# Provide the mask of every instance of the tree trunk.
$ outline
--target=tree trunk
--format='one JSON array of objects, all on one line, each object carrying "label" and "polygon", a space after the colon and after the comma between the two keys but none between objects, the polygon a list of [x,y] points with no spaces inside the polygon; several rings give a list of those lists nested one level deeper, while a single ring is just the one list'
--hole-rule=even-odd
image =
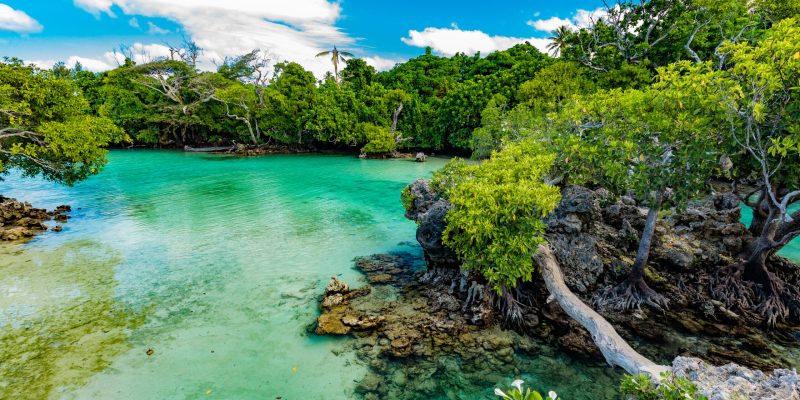
[{"label": "tree trunk", "polygon": [[[764,190],[762,189],[756,202],[752,204],[752,218],[748,230],[755,236],[759,236],[764,228],[767,221],[768,213],[768,205],[769,199]],[[745,199],[745,203],[749,203],[749,199]]]},{"label": "tree trunk", "polygon": [[640,239],[636,257],[633,267],[627,279],[628,283],[637,283],[644,282],[644,270],[649,258],[650,250],[658,216],[663,200],[663,193],[660,189],[656,194],[653,204],[650,206],[646,220],[645,226]]},{"label": "tree trunk", "polygon": [[780,222],[775,220],[775,211],[771,209],[769,214],[750,255],[745,263],[745,268],[743,274],[743,279],[751,281],[760,284],[767,290],[771,285],[771,278],[766,266],[766,262],[769,257],[778,251],[779,247],[775,240],[775,236],[779,228]]},{"label": "tree trunk", "polygon": [[258,142],[254,132],[253,128],[248,118],[243,121],[245,122],[248,129],[251,140],[254,146],[258,144]]},{"label": "tree trunk", "polygon": [[770,288],[771,278],[766,266],[766,260],[775,253],[774,244],[764,244],[760,239],[756,245],[756,248],[745,263],[744,266],[743,279],[760,284],[766,289]]},{"label": "tree trunk", "polygon": [[390,131],[393,136],[395,132],[396,132],[398,120],[398,118],[400,114],[403,109],[403,104],[401,101],[399,105],[396,109],[393,114],[392,121],[391,129]]},{"label": "tree trunk", "polygon": [[541,270],[543,279],[550,294],[567,314],[589,331],[594,342],[605,358],[608,364],[612,366],[619,366],[631,375],[648,374],[655,381],[660,380],[661,373],[670,371],[669,367],[657,364],[638,353],[617,333],[611,324],[600,315],[580,300],[566,285],[558,264],[550,249],[549,245],[540,245],[534,258]]}]

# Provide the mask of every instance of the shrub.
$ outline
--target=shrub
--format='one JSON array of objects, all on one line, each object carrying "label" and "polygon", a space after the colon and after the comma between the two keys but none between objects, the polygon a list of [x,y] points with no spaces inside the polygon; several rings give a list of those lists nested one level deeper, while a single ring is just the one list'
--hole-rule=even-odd
[{"label": "shrub", "polygon": [[697,393],[698,389],[692,382],[684,378],[677,377],[673,374],[669,373],[663,373],[661,382],[657,384],[652,381],[649,376],[643,374],[637,375],[628,375],[623,378],[620,385],[620,390],[623,394],[628,395],[637,400],[707,400],[706,396]]},{"label": "shrub", "polygon": [[552,168],[554,156],[532,141],[522,141],[492,154],[491,158],[479,164],[469,165],[460,160],[453,161],[440,172],[434,175],[433,188],[450,201],[453,207],[446,216],[446,228],[443,234],[443,243],[455,251],[463,263],[463,269],[480,271],[494,289],[501,294],[504,288],[514,287],[519,280],[531,281],[534,268],[532,260],[538,245],[544,242],[545,224],[543,220],[556,206],[560,198],[559,189],[544,182],[544,177]]}]

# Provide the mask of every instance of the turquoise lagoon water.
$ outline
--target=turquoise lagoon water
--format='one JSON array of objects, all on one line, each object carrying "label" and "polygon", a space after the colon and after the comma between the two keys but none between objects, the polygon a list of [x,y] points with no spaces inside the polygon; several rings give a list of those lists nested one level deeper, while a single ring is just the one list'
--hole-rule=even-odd
[{"label": "turquoise lagoon water", "polygon": [[[164,151],[112,151],[105,172],[71,188],[12,175],[0,185],[0,193],[49,208],[70,203],[73,217],[60,233],[47,232],[25,245],[0,244],[0,398],[115,399],[352,399],[354,387],[367,371],[349,348],[346,338],[317,337],[307,330],[317,317],[317,298],[332,275],[359,286],[364,278],[351,267],[355,256],[394,251],[421,252],[414,240],[415,223],[404,219],[398,192],[417,177],[427,177],[447,160],[434,158],[425,163],[395,160],[364,160],[343,156],[297,155],[243,158]],[[529,362],[523,376],[531,384],[578,398],[612,398],[620,375],[597,362],[588,365],[548,350]],[[494,398],[489,387],[449,398]],[[797,242],[785,252],[798,255]]]},{"label": "turquoise lagoon water", "polygon": [[[420,251],[414,240],[415,224],[404,219],[398,193],[406,184],[442,166],[447,160],[433,157],[426,163],[396,160],[364,160],[342,156],[297,155],[243,158],[164,151],[111,151],[107,168],[99,175],[71,188],[12,176],[0,184],[0,193],[49,208],[70,203],[73,217],[60,233],[49,232],[24,245],[2,245],[0,252],[0,326],[22,329],[23,343],[16,350],[35,354],[18,362],[14,372],[5,358],[0,363],[0,399],[9,395],[49,393],[52,398],[141,399],[228,398],[346,399],[367,370],[349,352],[341,353],[342,341],[306,333],[317,314],[317,298],[333,274],[356,285],[363,277],[351,267],[356,256],[393,251]],[[76,348],[67,342],[83,340],[73,326],[60,320],[71,311],[75,326],[89,320],[87,334],[104,336]],[[51,384],[50,389],[14,391],[14,387]],[[92,305],[81,314],[73,311],[82,304]],[[92,321],[93,307],[104,321]],[[17,357],[6,346],[5,357]],[[29,337],[30,326],[40,337]],[[8,336],[5,344],[19,340]]]}]

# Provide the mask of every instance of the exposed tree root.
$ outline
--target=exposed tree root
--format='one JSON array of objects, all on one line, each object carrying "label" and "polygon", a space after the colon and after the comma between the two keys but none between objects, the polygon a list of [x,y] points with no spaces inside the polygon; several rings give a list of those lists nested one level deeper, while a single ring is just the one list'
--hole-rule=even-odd
[{"label": "exposed tree root", "polygon": [[524,322],[525,308],[529,308],[532,304],[531,299],[520,291],[518,287],[513,289],[513,292],[504,287],[500,295],[494,292],[491,292],[493,296],[493,304],[500,312],[506,322],[518,326],[522,326]]},{"label": "exposed tree root", "polygon": [[593,300],[594,304],[599,307],[622,311],[634,309],[641,309],[641,305],[649,305],[657,310],[662,311],[668,307],[669,300],[664,296],[649,287],[643,279],[627,279],[615,287],[607,289]]},{"label": "exposed tree root", "polygon": [[738,264],[720,270],[710,282],[710,291],[712,296],[725,304],[728,308],[736,310],[748,320],[757,324],[763,323],[771,327],[790,318],[800,319],[800,289],[792,285],[787,284],[778,275],[768,271],[768,283],[764,285],[744,279],[744,265]]}]

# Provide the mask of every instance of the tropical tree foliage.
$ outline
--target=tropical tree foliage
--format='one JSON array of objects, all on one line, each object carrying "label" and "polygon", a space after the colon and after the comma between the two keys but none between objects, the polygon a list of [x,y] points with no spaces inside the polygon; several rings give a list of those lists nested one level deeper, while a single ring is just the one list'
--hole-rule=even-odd
[{"label": "tropical tree foliage", "polygon": [[[727,285],[735,288],[732,292],[721,290],[717,294],[731,304],[752,306],[767,318],[767,323],[771,325],[788,317],[791,312],[800,317],[800,306],[796,305],[800,294],[796,288],[785,285],[767,268],[766,260],[800,235],[800,211],[792,211],[792,205],[800,203],[800,88],[800,26],[798,19],[790,18],[775,24],[758,43],[727,43],[720,48],[727,56],[725,69],[699,78],[714,88],[717,100],[724,106],[724,112],[718,114],[729,128],[726,143],[734,156],[735,174],[756,184],[756,199],[744,197],[754,210],[750,231],[757,237],[742,269],[734,270]],[[749,299],[748,293],[753,290],[741,285],[741,280],[756,284],[754,291],[759,294],[756,300]]]},{"label": "tropical tree foliage", "polygon": [[631,192],[650,209],[629,278],[608,296],[611,303],[620,308],[638,307],[642,303],[658,306],[666,306],[666,299],[652,291],[644,281],[644,273],[659,211],[667,204],[681,207],[704,190],[707,181],[718,169],[720,133],[713,120],[696,110],[719,110],[718,103],[703,93],[703,87],[676,84],[677,76],[698,74],[707,69],[705,65],[696,66],[685,62],[660,70],[659,82],[646,90],[618,89],[598,92],[590,96],[576,98],[548,121],[549,139],[560,155],[559,172],[571,183],[599,185],[621,195]]},{"label": "tropical tree foliage", "polygon": [[93,115],[88,103],[74,82],[51,71],[41,70],[32,66],[26,66],[17,60],[6,60],[0,63],[0,174],[7,173],[9,169],[15,168],[30,176],[42,176],[48,179],[70,184],[99,172],[105,163],[106,146],[110,143],[126,139],[124,133],[107,117]]},{"label": "tropical tree foliage", "polygon": [[480,271],[499,295],[515,286],[518,281],[531,281],[534,270],[532,259],[538,245],[542,243],[545,225],[542,219],[554,209],[560,198],[560,190],[544,181],[545,174],[551,170],[555,156],[532,141],[522,141],[510,145],[479,164],[468,164],[457,159],[434,176],[434,185],[454,206],[446,215],[447,226],[443,235],[445,244],[452,248],[464,262],[464,269]]}]

